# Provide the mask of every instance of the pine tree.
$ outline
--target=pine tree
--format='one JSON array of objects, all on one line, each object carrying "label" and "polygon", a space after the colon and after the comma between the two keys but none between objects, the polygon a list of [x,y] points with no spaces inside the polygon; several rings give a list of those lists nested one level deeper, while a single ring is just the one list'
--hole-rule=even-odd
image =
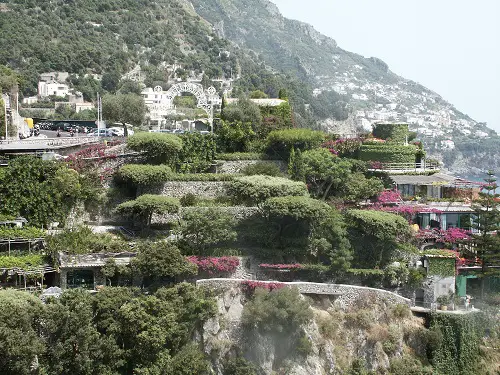
[{"label": "pine tree", "polygon": [[479,199],[474,203],[475,217],[472,227],[478,231],[473,236],[473,242],[477,255],[481,262],[481,269],[479,275],[481,278],[481,297],[484,298],[485,280],[486,277],[491,276],[500,275],[500,268],[494,268],[500,266],[500,212],[499,208],[500,204],[500,194],[495,193],[498,186],[496,182],[497,180],[492,171],[487,171],[487,178],[484,179],[485,183],[479,193]]}]

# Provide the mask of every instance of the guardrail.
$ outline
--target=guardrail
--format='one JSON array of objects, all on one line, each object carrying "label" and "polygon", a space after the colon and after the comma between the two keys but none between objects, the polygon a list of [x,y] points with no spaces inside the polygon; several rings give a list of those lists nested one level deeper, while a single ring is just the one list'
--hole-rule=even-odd
[{"label": "guardrail", "polygon": [[374,171],[378,170],[383,171],[395,171],[399,170],[406,171],[416,171],[414,172],[423,171],[439,171],[440,167],[438,163],[433,162],[411,163],[385,163],[373,162],[369,169]]}]

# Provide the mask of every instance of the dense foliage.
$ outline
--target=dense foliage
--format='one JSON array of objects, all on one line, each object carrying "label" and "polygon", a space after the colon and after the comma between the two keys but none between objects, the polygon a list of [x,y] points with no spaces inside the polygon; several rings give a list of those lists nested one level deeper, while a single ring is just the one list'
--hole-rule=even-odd
[{"label": "dense foliage", "polygon": [[408,240],[410,236],[410,228],[408,222],[401,216],[385,212],[368,210],[349,210],[346,215],[351,241],[355,249],[355,256],[356,264],[362,268],[384,267],[391,261],[394,254],[402,243]]},{"label": "dense foliage", "polygon": [[299,150],[303,151],[313,149],[319,147],[325,139],[325,133],[308,129],[284,129],[270,132],[267,138],[267,150],[268,154],[287,160],[292,150]]},{"label": "dense foliage", "polygon": [[376,161],[382,163],[398,163],[415,164],[418,149],[413,145],[407,145],[409,146],[394,144],[362,144],[360,151],[360,159],[366,161]]},{"label": "dense foliage", "polygon": [[379,123],[374,126],[373,132],[373,136],[377,138],[390,141],[396,143],[402,144],[406,141],[408,141],[409,134],[408,125],[406,124],[395,124],[389,123],[387,124],[383,123]]},{"label": "dense foliage", "polygon": [[70,211],[78,200],[84,200],[88,197],[87,180],[75,171],[66,167],[66,165],[52,161],[45,161],[35,157],[25,156],[16,158],[10,162],[8,166],[0,171],[0,200],[2,204],[1,211],[7,214],[25,217],[32,226],[46,226],[53,222],[64,222]]},{"label": "dense foliage", "polygon": [[295,181],[291,181],[285,178],[259,175],[239,177],[230,182],[228,186],[229,194],[235,197],[238,202],[257,205],[272,197],[287,196],[304,196],[308,193],[304,183]]},{"label": "dense foliage", "polygon": [[177,135],[162,133],[146,133],[144,132],[135,134],[127,139],[127,146],[132,150],[145,153],[148,160],[154,164],[168,164],[173,167],[177,161],[179,152],[181,152],[183,145],[182,141]]},{"label": "dense foliage", "polygon": [[16,227],[13,228],[0,226],[0,239],[20,239],[18,238],[27,239],[31,239],[42,238],[46,236],[46,232],[40,229],[32,227],[24,227],[20,228]]},{"label": "dense foliage", "polygon": [[244,307],[242,315],[242,323],[251,329],[256,329],[262,332],[289,333],[293,333],[310,320],[312,319],[312,312],[309,308],[309,304],[302,298],[298,290],[290,288],[281,288],[271,291],[261,288],[257,288],[252,299]]},{"label": "dense foliage", "polygon": [[191,336],[194,330],[215,313],[215,303],[203,290],[187,284],[180,284],[170,289],[159,289],[155,293],[147,295],[133,289],[109,288],[94,296],[81,290],[67,291],[60,299],[51,299],[45,305],[36,297],[26,293],[10,291],[0,291],[0,303],[2,307],[0,314],[0,371],[4,374],[31,374],[35,373],[66,374],[155,374],[159,373],[171,375],[184,374],[205,374],[209,364],[202,353],[190,344]]},{"label": "dense foliage", "polygon": [[122,167],[121,167],[116,176],[122,182],[126,184],[132,184],[135,186],[149,186],[161,183],[167,181],[172,172],[171,168],[166,165],[142,165],[128,164]]},{"label": "dense foliage", "polygon": [[216,154],[217,149],[216,138],[213,134],[187,133],[180,136],[182,143],[182,148],[178,155],[178,160],[177,171],[184,173],[193,173],[206,171],[212,164]]},{"label": "dense foliage", "polygon": [[143,227],[149,227],[151,224],[152,218],[154,214],[160,215],[177,213],[180,207],[180,203],[178,199],[156,195],[145,194],[147,195],[142,195],[132,201],[128,201],[120,204],[116,209],[117,213],[137,219]]}]

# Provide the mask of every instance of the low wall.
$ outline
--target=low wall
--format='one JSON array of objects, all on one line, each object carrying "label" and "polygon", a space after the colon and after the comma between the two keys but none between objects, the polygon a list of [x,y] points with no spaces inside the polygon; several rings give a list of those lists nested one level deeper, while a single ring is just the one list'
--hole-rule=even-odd
[{"label": "low wall", "polygon": [[[252,216],[258,212],[258,207],[232,206],[234,207],[214,207],[221,211],[229,214],[234,217],[236,221],[240,221],[248,218]],[[178,214],[168,214],[162,215],[154,214],[152,218],[152,224],[165,224],[170,222],[177,221],[186,213],[192,211],[199,211],[205,209],[209,209],[209,207],[181,207]]]},{"label": "low wall", "polygon": [[273,164],[278,166],[282,173],[286,173],[288,168],[288,164],[281,160],[237,160],[233,161],[217,161],[217,165],[216,170],[217,173],[232,174],[241,173],[243,169],[249,166],[254,165],[258,163]]},{"label": "low wall", "polygon": [[[381,301],[394,305],[399,304],[403,304],[411,306],[411,300],[389,291],[379,289],[349,285],[300,282],[288,282],[286,283],[280,283],[291,287],[295,287],[303,294],[328,295],[337,297],[338,303],[342,306],[347,306],[351,305],[358,299],[363,298],[367,298],[374,302]],[[202,286],[215,289],[229,289],[237,287],[245,280],[241,279],[205,279],[196,281],[197,286]],[[274,281],[258,281],[265,283]]]},{"label": "low wall", "polygon": [[138,192],[138,195],[147,194],[154,194],[177,198],[180,198],[187,194],[192,194],[200,198],[214,198],[227,196],[227,182],[214,181],[169,181],[157,187],[146,188]]}]

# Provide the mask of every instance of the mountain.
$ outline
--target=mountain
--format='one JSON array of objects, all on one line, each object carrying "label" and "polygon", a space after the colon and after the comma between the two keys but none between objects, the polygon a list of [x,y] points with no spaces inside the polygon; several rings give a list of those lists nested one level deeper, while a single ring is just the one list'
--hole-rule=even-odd
[{"label": "mountain", "polygon": [[[496,133],[462,113],[436,93],[417,83],[394,74],[385,62],[375,57],[368,58],[342,49],[334,40],[319,33],[310,25],[283,17],[276,6],[268,0],[161,0],[154,1],[109,0],[4,0],[0,7],[0,64],[16,70],[21,76],[20,92],[26,96],[36,94],[39,73],[51,71],[68,71],[71,75],[68,81],[89,100],[94,100],[97,92],[114,92],[120,88],[120,78],[140,67],[146,85],[167,85],[177,79],[203,79],[206,84],[215,79],[231,82],[233,97],[259,89],[275,98],[281,88],[286,88],[296,113],[295,120],[298,126],[321,127],[336,133],[351,134],[362,128],[368,129],[375,121],[406,121],[423,138],[432,155],[445,161],[451,168],[468,170],[471,151],[486,143],[490,162],[499,164],[493,156],[500,148]],[[440,143],[450,140],[456,145],[450,156]],[[479,165],[479,170],[497,166],[490,165]]]}]

